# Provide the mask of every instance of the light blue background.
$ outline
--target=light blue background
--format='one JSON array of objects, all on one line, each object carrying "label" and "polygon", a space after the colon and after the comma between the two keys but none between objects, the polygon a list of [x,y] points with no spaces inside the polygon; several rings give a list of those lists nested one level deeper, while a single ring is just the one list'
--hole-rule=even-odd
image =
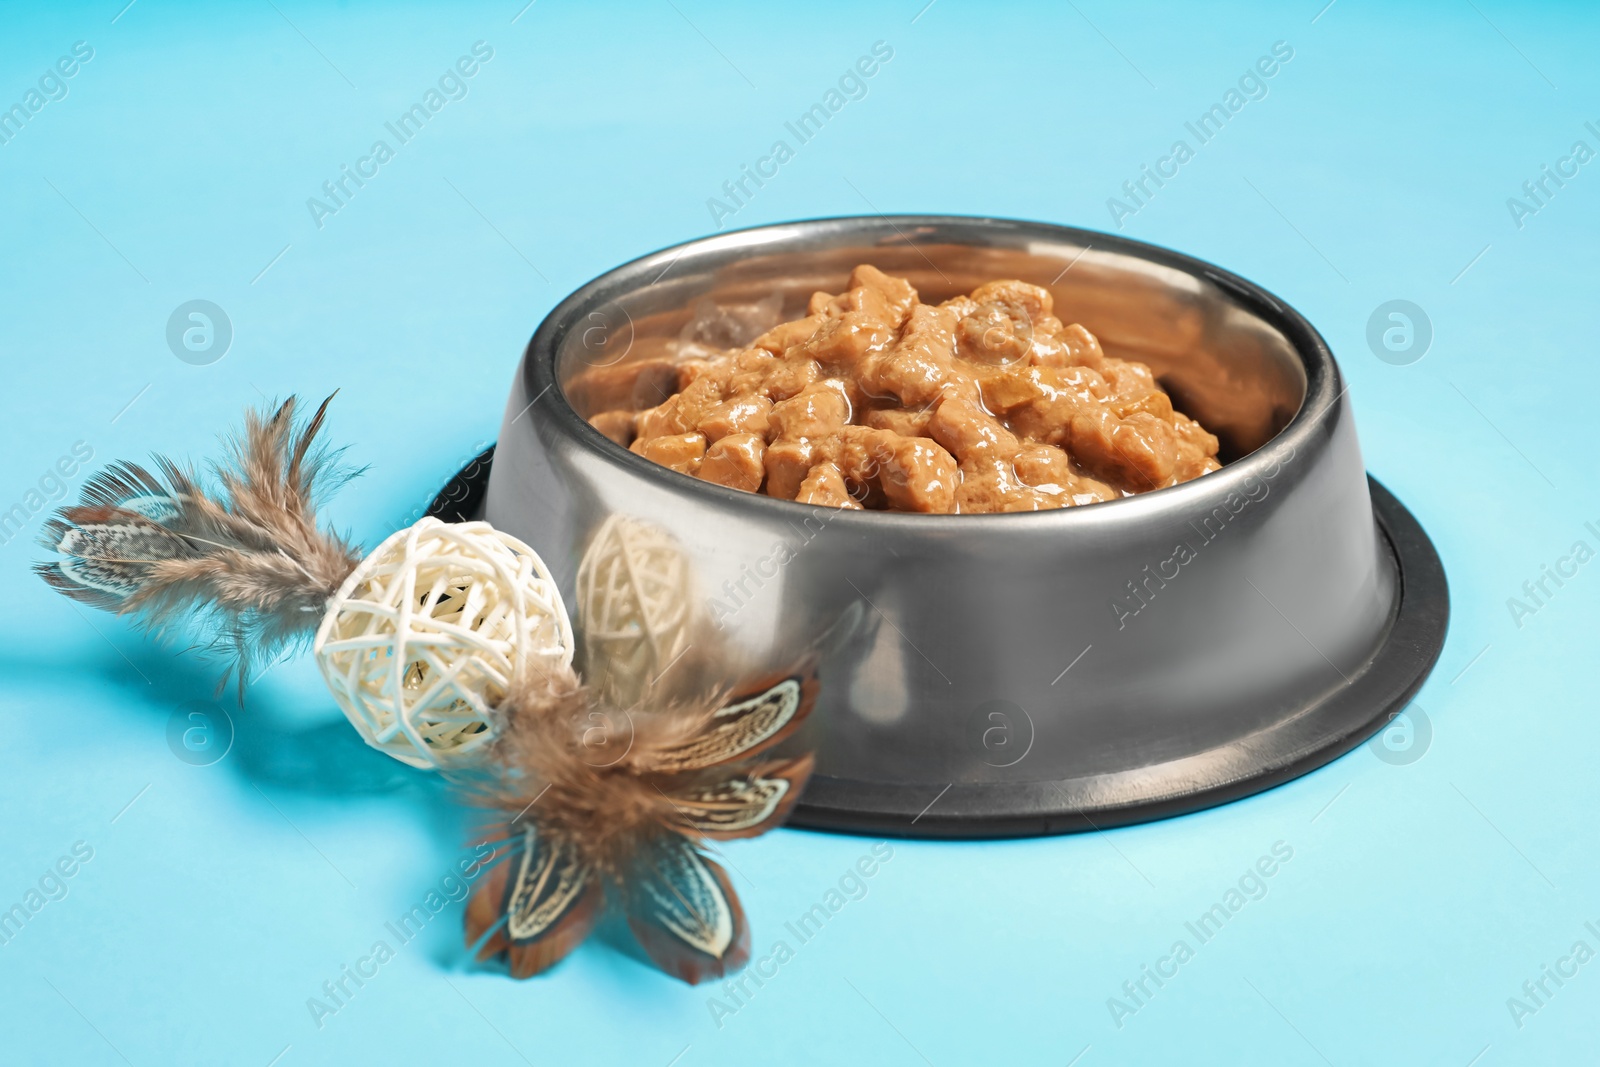
[{"label": "light blue background", "polygon": [[[427,780],[358,747],[305,659],[271,670],[250,692],[233,751],[213,767],[186,766],[167,747],[167,721],[183,702],[213,700],[216,665],[53,595],[27,572],[41,515],[0,551],[0,726],[0,907],[9,907],[80,839],[95,855],[0,952],[0,1060],[28,1064],[631,1063],[915,1063],[1540,1064],[1591,1058],[1600,1027],[1600,963],[1590,963],[1519,1029],[1505,1002],[1600,920],[1594,658],[1600,563],[1591,563],[1518,628],[1505,603],[1597,521],[1594,320],[1600,163],[1591,163],[1519,230],[1504,203],[1600,120],[1593,8],[1490,0],[1189,5],[898,3],[767,6],[676,0],[631,5],[311,3],[108,2],[40,11],[0,6],[0,105],[9,106],[80,39],[95,56],[0,152],[0,363],[4,368],[0,509],[18,501],[79,440],[102,462],[151,450],[207,455],[216,432],[265,395],[339,393],[329,431],[371,470],[336,499],[330,517],[368,543],[414,516],[448,474],[496,432],[516,356],[542,315],[568,291],[623,260],[713,229],[706,202],[879,39],[895,57],[729,224],[881,210],[997,214],[1108,229],[1107,201],[1279,39],[1295,57],[1122,231],[1218,262],[1282,294],[1328,336],[1348,376],[1368,465],[1422,520],[1446,561],[1454,599],[1449,642],[1420,699],[1434,733],[1420,761],[1391,766],[1365,748],[1269,794],[1191,817],[1097,835],[983,844],[899,843],[871,885],[719,1030],[702,989],[688,989],[597,940],[548,977],[520,984],[464,960],[455,905],[318,1030],[305,1004],[448,871],[468,823]],[[871,846],[871,840],[785,831],[727,849],[761,951]],[[463,100],[450,103],[319,231],[304,204],[479,39],[495,49]],[[1106,1004],[1278,840],[1294,859],[1121,1030]],[[1436,333],[1427,357],[1407,367],[1380,363],[1364,341],[1368,314],[1394,297],[1425,307]],[[195,297],[221,304],[236,330],[231,351],[208,367],[179,362],[163,338],[171,310]]]}]

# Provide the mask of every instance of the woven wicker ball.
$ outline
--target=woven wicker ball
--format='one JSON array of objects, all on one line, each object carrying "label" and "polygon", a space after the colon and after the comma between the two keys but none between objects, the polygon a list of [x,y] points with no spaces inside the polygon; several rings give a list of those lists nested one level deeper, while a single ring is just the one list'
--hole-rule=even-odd
[{"label": "woven wicker ball", "polygon": [[667,532],[649,523],[614,514],[598,529],[580,563],[576,588],[578,628],[583,640],[585,675],[606,697],[627,707],[638,702],[648,688],[685,653],[690,643],[692,586],[690,566],[678,542]]},{"label": "woven wicker ball", "polygon": [[519,666],[542,672],[570,664],[574,648],[572,629],[560,593],[542,561],[530,547],[482,522],[450,524],[426,517],[382,542],[351,574],[331,602],[312,646],[318,665],[337,702],[367,743],[403,762],[418,767],[460,766],[481,754],[493,734],[490,713]]}]

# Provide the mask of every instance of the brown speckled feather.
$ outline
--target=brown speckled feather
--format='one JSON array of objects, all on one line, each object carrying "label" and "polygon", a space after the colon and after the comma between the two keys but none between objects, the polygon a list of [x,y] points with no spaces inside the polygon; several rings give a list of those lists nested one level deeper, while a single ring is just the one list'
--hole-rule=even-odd
[{"label": "brown speckled feather", "polygon": [[327,601],[360,559],[345,539],[317,527],[316,504],[327,483],[343,477],[332,470],[336,456],[316,443],[331,396],[304,425],[296,425],[294,397],[269,414],[248,413],[243,431],[227,441],[227,457],[212,470],[220,492],[208,492],[190,470],[157,456],[155,473],[134,463],[118,462],[89,480],[77,505],[64,508],[45,526],[40,542],[59,556],[34,568],[54,588],[73,599],[119,614],[133,615],[157,632],[196,618],[214,634],[215,643],[232,653],[242,686],[252,664],[271,660],[315,631]]},{"label": "brown speckled feather", "polygon": [[747,694],[655,710],[611,708],[572,675],[518,682],[504,702],[486,802],[505,814],[490,836],[506,842],[505,863],[477,888],[468,910],[468,942],[483,942],[480,956],[505,955],[519,978],[549,968],[577,946],[594,922],[602,889],[621,906],[638,941],[658,967],[691,984],[733,972],[749,959],[750,930],[727,873],[704,852],[703,842],[753,836],[780,825],[798,798],[813,764],[809,754],[780,760],[763,754],[797,730],[814,701],[816,683],[808,668],[769,679]]}]

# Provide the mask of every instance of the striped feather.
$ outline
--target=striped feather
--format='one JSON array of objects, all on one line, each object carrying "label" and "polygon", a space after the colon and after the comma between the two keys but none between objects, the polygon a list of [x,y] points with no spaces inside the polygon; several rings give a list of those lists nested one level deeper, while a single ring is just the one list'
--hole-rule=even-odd
[{"label": "striped feather", "polygon": [[[622,711],[608,706],[570,674],[556,682],[518,681],[499,709],[502,721],[484,801],[507,814],[488,836],[506,844],[503,863],[481,882],[467,908],[468,944],[484,939],[480,957],[504,954],[518,978],[543,970],[568,954],[597,919],[601,887],[609,887],[641,946],[660,969],[692,984],[734,972],[749,959],[750,930],[727,873],[702,851],[706,842],[754,836],[780,825],[798,798],[812,769],[812,756],[770,759],[761,754],[795,732],[809,714],[818,684],[809,669],[771,679],[751,695],[694,706]],[[620,757],[598,754],[592,735],[595,721],[626,724]]]},{"label": "striped feather", "polygon": [[62,594],[95,607],[133,617],[158,632],[196,621],[231,658],[242,683],[252,664],[270,661],[315,631],[326,603],[360,559],[346,540],[317,526],[315,505],[330,483],[346,476],[332,468],[337,456],[316,443],[331,396],[304,424],[296,424],[294,397],[269,414],[248,413],[242,432],[228,440],[226,458],[211,469],[218,491],[208,491],[192,471],[157,456],[154,472],[135,463],[117,462],[88,481],[77,504],[62,509],[44,528],[40,542],[58,557],[35,566],[36,573]]}]

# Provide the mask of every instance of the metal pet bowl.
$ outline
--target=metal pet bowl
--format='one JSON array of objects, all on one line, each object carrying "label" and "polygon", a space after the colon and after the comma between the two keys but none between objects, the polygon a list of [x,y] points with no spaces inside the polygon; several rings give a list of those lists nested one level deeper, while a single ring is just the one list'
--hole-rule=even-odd
[{"label": "metal pet bowl", "polygon": [[[783,668],[820,648],[820,698],[809,729],[817,770],[791,822],[820,829],[948,837],[1067,832],[1181,814],[1251,794],[1313,769],[1358,745],[1400,711],[1431,670],[1445,636],[1449,601],[1435,548],[1403,505],[1365,474],[1345,383],[1324,339],[1299,314],[1259,286],[1197,259],[1113,235],[1030,222],[962,217],[892,216],[807,221],[722,234],[653,253],[600,276],[563,301],[536,330],[516,375],[498,443],[439,498],[444,517],[480,516],[538,548],[570,599],[584,546],[609,515],[625,514],[671,533],[688,557],[698,606],[722,621],[716,662],[731,678]],[[706,483],[653,464],[602,437],[571,405],[563,386],[588,367],[661,354],[701,300],[742,304],[783,293],[785,319],[799,316],[812,291],[840,291],[851,266],[865,262],[910,279],[926,300],[941,300],[996,278],[1019,278],[1051,289],[1061,319],[1086,325],[1111,355],[1147,362],[1177,405],[1221,438],[1223,469],[1182,485],[1114,502],[1038,513],[946,516],[819,509]]]}]

